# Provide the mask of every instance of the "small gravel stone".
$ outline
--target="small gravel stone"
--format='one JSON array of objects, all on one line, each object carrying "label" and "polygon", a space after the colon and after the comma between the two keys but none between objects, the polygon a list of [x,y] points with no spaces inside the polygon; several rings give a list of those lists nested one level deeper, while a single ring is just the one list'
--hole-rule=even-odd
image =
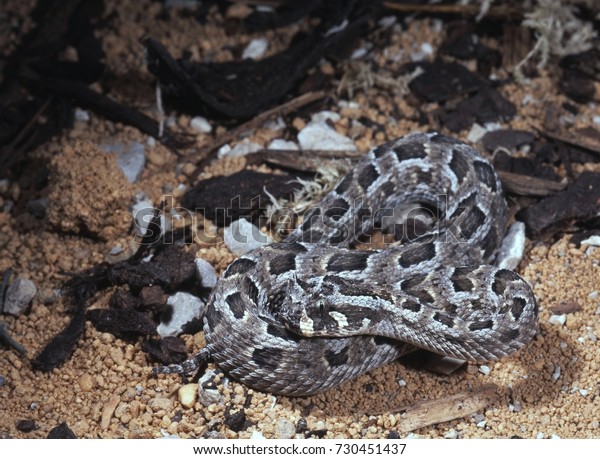
[{"label": "small gravel stone", "polygon": [[295,142],[277,138],[278,139],[273,139],[269,144],[267,148],[267,149],[272,150],[298,150],[299,148],[297,144]]},{"label": "small gravel stone", "polygon": [[198,384],[187,384],[183,386],[178,390],[178,398],[181,405],[187,408],[191,408],[195,403],[197,399],[198,395]]},{"label": "small gravel stone", "polygon": [[217,374],[212,370],[208,370],[200,379],[198,383],[198,399],[203,405],[207,407],[213,404],[223,404],[223,398],[219,392],[214,386],[214,380]]},{"label": "small gravel stone", "polygon": [[0,375],[0,388],[4,386],[5,385],[5,381],[6,381],[5,377]]},{"label": "small gravel stone", "polygon": [[271,243],[272,239],[260,231],[255,225],[244,219],[240,219],[235,221],[228,227],[224,230],[224,241],[226,245],[233,254],[237,256],[240,256],[254,249]]},{"label": "small gravel stone", "polygon": [[555,367],[551,377],[552,377],[552,381],[555,382],[560,378],[561,372],[561,368],[559,365],[555,365]]},{"label": "small gravel stone", "polygon": [[252,440],[264,440],[265,438],[263,434],[259,431],[253,431],[250,438]]},{"label": "small gravel stone", "polygon": [[252,59],[256,60],[262,57],[265,53],[268,47],[269,41],[265,38],[258,38],[251,40],[244,50],[242,54],[242,59]]},{"label": "small gravel stone", "polygon": [[35,285],[31,280],[27,279],[18,278],[7,288],[3,311],[4,312],[17,316],[24,312],[37,293],[37,289]]},{"label": "small gravel stone", "polygon": [[29,213],[39,220],[45,218],[46,212],[49,202],[49,198],[40,198],[38,199],[32,200],[28,202],[26,208],[28,213]]},{"label": "small gravel stone", "polygon": [[481,365],[479,368],[479,372],[485,375],[488,375],[490,372],[491,371],[489,367],[485,365]]},{"label": "small gravel stone", "polygon": [[457,439],[458,437],[458,433],[455,429],[451,429],[444,434],[444,438],[449,439]]},{"label": "small gravel stone", "polygon": [[244,156],[248,154],[253,153],[261,149],[261,145],[249,141],[249,139],[245,139],[240,142],[236,144],[233,148],[228,146],[227,144],[222,147],[218,150],[217,156],[220,158],[225,157],[237,157]]},{"label": "small gravel stone", "polygon": [[140,176],[144,168],[146,159],[145,156],[145,149],[144,145],[135,141],[133,141],[128,145],[118,142],[102,145],[103,150],[108,153],[116,153],[117,157],[117,163],[127,179],[130,183],[134,183]]},{"label": "small gravel stone", "polygon": [[207,261],[201,258],[196,258],[195,261],[198,274],[201,280],[201,286],[205,288],[212,288],[216,285],[218,278],[217,274],[214,267]]},{"label": "small gravel stone", "polygon": [[169,321],[160,323],[157,328],[157,332],[161,337],[176,336],[182,332],[184,325],[197,318],[203,317],[206,311],[207,306],[200,298],[185,292],[177,292],[176,294],[169,297],[166,303],[172,306],[172,314],[170,314]]},{"label": "small gravel stone", "polygon": [[557,325],[562,326],[566,323],[567,318],[566,314],[563,314],[559,315],[552,315],[548,320],[549,323],[553,325]]},{"label": "small gravel stone", "polygon": [[277,438],[284,439],[290,439],[294,437],[296,433],[296,429],[293,423],[286,419],[281,419],[277,422],[276,429],[276,434]]},{"label": "small gravel stone", "polygon": [[301,149],[306,150],[344,150],[357,151],[356,147],[351,139],[338,133],[324,121],[319,121],[310,123],[298,133],[298,139]]},{"label": "small gravel stone", "polygon": [[75,120],[83,122],[86,122],[90,120],[90,116],[88,111],[78,108],[76,108],[74,112],[74,116]]},{"label": "small gravel stone", "polygon": [[112,395],[109,400],[104,406],[102,411],[101,420],[101,429],[105,429],[109,427],[111,419],[117,406],[120,402],[120,397],[117,395]]},{"label": "small gravel stone", "polygon": [[513,270],[517,268],[523,256],[526,238],[525,233],[525,224],[518,221],[511,225],[507,233],[502,242],[497,258],[496,265],[500,268]]},{"label": "small gravel stone", "polygon": [[196,131],[200,133],[208,133],[212,132],[212,127],[211,125],[206,118],[198,116],[193,118],[190,121],[190,127]]},{"label": "small gravel stone", "polygon": [[173,408],[173,402],[169,398],[158,396],[148,401],[148,406],[154,411],[164,410],[168,412]]},{"label": "small gravel stone", "polygon": [[80,388],[83,392],[88,392],[92,390],[94,385],[94,379],[90,374],[84,373],[86,374],[81,375],[78,380],[78,384]]},{"label": "small gravel stone", "polygon": [[[153,220],[156,208],[151,201],[141,196],[131,208],[131,212],[134,219],[136,232],[140,235],[144,236],[151,221]],[[171,220],[165,218],[164,214],[161,214],[160,219],[160,223],[163,234],[164,233],[171,229]]]}]

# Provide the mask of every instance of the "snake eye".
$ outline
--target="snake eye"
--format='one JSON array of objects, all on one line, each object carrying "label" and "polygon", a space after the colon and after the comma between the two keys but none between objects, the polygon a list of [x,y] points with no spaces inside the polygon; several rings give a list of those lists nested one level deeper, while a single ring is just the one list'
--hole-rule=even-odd
[{"label": "snake eye", "polygon": [[317,305],[319,309],[320,314],[323,314],[327,312],[329,308],[328,309],[328,304],[325,299],[321,299],[317,301]]}]

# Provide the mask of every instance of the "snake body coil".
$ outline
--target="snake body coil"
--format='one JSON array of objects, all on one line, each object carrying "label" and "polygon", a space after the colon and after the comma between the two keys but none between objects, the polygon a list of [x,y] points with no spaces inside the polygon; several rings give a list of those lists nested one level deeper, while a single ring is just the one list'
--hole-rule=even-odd
[{"label": "snake body coil", "polygon": [[[492,166],[471,147],[455,139],[436,134],[412,134],[380,146],[369,152],[320,204],[305,215],[303,224],[282,242],[246,253],[227,268],[211,295],[204,325],[207,346],[192,359],[179,366],[164,367],[161,372],[190,372],[209,356],[233,377],[251,387],[268,392],[296,396],[318,393],[387,363],[418,347],[440,354],[477,362],[505,357],[528,343],[537,331],[537,305],[530,286],[514,272],[491,266],[505,231],[507,208],[498,178]],[[422,228],[405,243],[374,251],[351,250],[350,246],[371,229],[391,227],[400,213],[405,223],[414,215]],[[422,214],[435,217],[422,223]]]}]

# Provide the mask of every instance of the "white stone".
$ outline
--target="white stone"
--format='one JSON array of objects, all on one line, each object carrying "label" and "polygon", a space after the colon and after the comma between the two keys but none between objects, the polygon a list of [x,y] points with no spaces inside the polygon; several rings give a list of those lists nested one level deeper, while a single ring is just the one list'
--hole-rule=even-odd
[{"label": "white stone", "polygon": [[196,258],[195,262],[198,274],[201,280],[201,286],[207,288],[214,288],[217,282],[218,278],[217,274],[213,266],[207,261],[201,258]]},{"label": "white stone", "polygon": [[195,319],[203,316],[206,311],[207,305],[199,298],[186,292],[178,292],[168,298],[167,303],[172,306],[172,314],[168,323],[161,322],[157,328],[157,332],[161,337],[176,336],[181,333],[184,325]]},{"label": "white stone", "polygon": [[273,242],[271,238],[260,231],[255,225],[244,219],[240,219],[235,221],[224,230],[224,241],[226,245],[233,254],[237,256],[240,256],[250,251]]},{"label": "white stone", "polygon": [[276,425],[276,438],[283,439],[289,439],[294,438],[296,433],[296,429],[293,423],[286,419],[280,419]]},{"label": "white stone", "polygon": [[273,150],[299,150],[298,146],[295,142],[277,138],[271,141],[266,149]]},{"label": "white stone", "polygon": [[264,440],[265,438],[263,434],[259,431],[253,431],[250,438],[252,440]]},{"label": "white stone", "polygon": [[206,386],[211,384],[216,377],[216,373],[212,370],[207,370],[198,382],[198,399],[203,405],[207,407],[212,404],[223,404],[223,398],[219,392],[216,388],[207,388]]},{"label": "white stone", "polygon": [[265,128],[275,132],[283,129],[287,126],[284,119],[280,116],[279,116],[275,119],[271,119],[265,122],[264,125]]},{"label": "white stone", "polygon": [[338,133],[324,121],[318,122],[311,122],[303,129],[298,134],[298,139],[301,149],[306,150],[344,150],[357,151],[356,147],[351,139]]},{"label": "white stone", "polygon": [[79,108],[75,108],[74,116],[75,120],[83,122],[87,122],[90,120],[90,116],[88,111]]},{"label": "white stone", "polygon": [[489,374],[491,370],[490,370],[489,366],[483,365],[482,364],[479,368],[479,372],[480,372],[485,375],[487,375]]},{"label": "white stone", "polygon": [[225,145],[219,149],[217,154],[220,159],[225,156],[230,157],[235,157],[244,156],[262,149],[261,145],[252,142],[248,139],[244,139],[233,147],[229,147],[228,145]]},{"label": "white stone", "polygon": [[397,23],[397,18],[394,14],[389,16],[384,16],[380,18],[378,22],[378,26],[381,28],[388,28],[392,26]]},{"label": "white stone", "polygon": [[561,372],[561,368],[559,365],[555,365],[555,367],[551,377],[553,382],[555,382],[560,378]]},{"label": "white stone", "polygon": [[311,115],[311,122],[315,122],[315,123],[323,121],[330,120],[333,122],[338,122],[341,118],[339,114],[335,112],[327,110],[323,110],[325,111],[318,112]]},{"label": "white stone", "polygon": [[[131,211],[134,221],[137,233],[142,236],[146,234],[148,226],[154,218],[154,214],[156,209],[151,201],[146,198],[141,198],[132,206]],[[163,233],[171,229],[171,222],[165,218],[164,214],[161,213],[160,220],[161,229]]]},{"label": "white stone", "polygon": [[467,141],[471,143],[477,143],[487,132],[487,131],[484,127],[477,123],[474,123],[471,128],[468,134],[467,135]]},{"label": "white stone", "polygon": [[526,238],[525,233],[525,224],[521,222],[517,221],[512,224],[503,240],[497,257],[496,264],[499,268],[513,270],[517,268],[524,254]]},{"label": "white stone", "polygon": [[101,146],[104,151],[108,153],[115,153],[117,156],[117,163],[127,179],[130,183],[134,183],[139,177],[145,166],[145,149],[144,145],[136,141],[132,141],[127,146],[120,142],[116,142],[108,144],[104,144]]},{"label": "white stone", "polygon": [[562,326],[566,323],[566,318],[567,320],[566,314],[562,314],[560,315],[553,315],[547,320],[550,324]]},{"label": "white stone", "polygon": [[194,130],[200,133],[208,133],[212,132],[212,127],[206,118],[199,116],[195,116],[190,121],[190,127]]},{"label": "white stone", "polygon": [[365,56],[367,53],[368,52],[366,48],[362,47],[355,49],[351,54],[350,59],[354,60],[359,59]]},{"label": "white stone", "polygon": [[581,240],[581,244],[584,244],[596,246],[600,246],[600,236],[598,235],[594,235],[582,241]]},{"label": "white stone", "polygon": [[451,429],[444,434],[444,438],[449,439],[454,439],[458,438],[458,433],[455,429]]},{"label": "white stone", "polygon": [[37,292],[37,289],[34,283],[28,279],[18,278],[12,282],[6,291],[5,301],[3,307],[3,312],[17,316],[24,312],[35,296]]},{"label": "white stone", "polygon": [[252,59],[256,60],[262,57],[265,53],[268,47],[269,41],[265,38],[258,38],[251,40],[244,50],[242,54],[242,59]]}]

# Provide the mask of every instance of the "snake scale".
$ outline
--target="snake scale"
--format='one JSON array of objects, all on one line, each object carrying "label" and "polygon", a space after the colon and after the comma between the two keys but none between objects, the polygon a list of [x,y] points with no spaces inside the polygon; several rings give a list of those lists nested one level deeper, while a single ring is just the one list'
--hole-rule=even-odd
[{"label": "snake scale", "polygon": [[[505,232],[507,205],[503,197],[500,181],[492,166],[472,147],[446,135],[416,133],[388,142],[368,152],[320,203],[305,214],[302,225],[281,242],[253,250],[230,264],[213,290],[204,320],[206,347],[184,363],[156,369],[160,373],[192,373],[210,358],[234,378],[254,389],[298,397],[324,391],[418,348],[469,361],[487,361],[504,357],[523,347],[537,332],[537,304],[531,288],[517,273],[491,265]],[[387,228],[408,210],[436,216],[422,224],[419,234],[402,243],[371,251],[351,249],[354,243],[373,228]]]}]

